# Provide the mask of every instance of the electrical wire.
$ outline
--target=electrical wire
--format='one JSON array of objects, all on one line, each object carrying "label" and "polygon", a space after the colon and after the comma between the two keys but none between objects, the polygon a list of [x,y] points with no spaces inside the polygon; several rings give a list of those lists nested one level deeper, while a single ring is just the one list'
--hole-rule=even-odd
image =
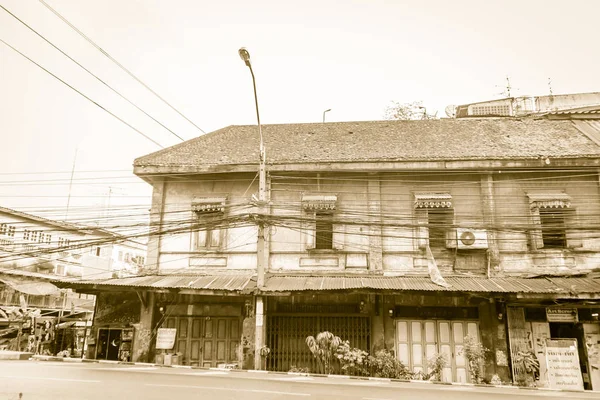
[{"label": "electrical wire", "polygon": [[203,130],[191,120],[173,106],[125,67],[120,63],[106,51],[103,49],[57,11],[49,5],[43,0],[39,0],[43,5],[65,23],[101,53],[110,60],[122,70],[135,80],[160,100],[197,129],[203,134],[206,132]]},{"label": "electrical wire", "polygon": [[98,107],[103,110],[116,119],[161,148],[164,147],[141,131],[130,124],[120,117],[115,114],[92,99],[54,74],[44,67],[26,55],[2,39],[0,40],[3,44],[11,49],[47,73],[74,91],[78,94]]},{"label": "electrical wire", "polygon": [[2,5],[0,5],[2,9],[27,28],[66,57],[109,89],[138,110],[175,136],[183,142],[185,140],[173,131],[130,100],[85,67],[49,40]]}]

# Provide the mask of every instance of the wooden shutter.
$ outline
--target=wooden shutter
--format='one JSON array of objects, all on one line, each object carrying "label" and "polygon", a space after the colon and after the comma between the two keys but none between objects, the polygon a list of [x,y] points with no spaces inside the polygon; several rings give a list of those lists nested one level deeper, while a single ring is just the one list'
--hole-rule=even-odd
[{"label": "wooden shutter", "polygon": [[344,246],[345,232],[345,225],[339,224],[332,224],[333,229],[332,242],[332,249],[341,250],[343,250]]},{"label": "wooden shutter", "polygon": [[529,237],[531,250],[535,250],[542,249],[544,245],[541,226],[541,220],[538,206],[531,209],[531,217],[532,225],[529,231]]},{"label": "wooden shutter", "polygon": [[579,248],[583,247],[583,231],[580,226],[578,217],[575,209],[566,209],[564,213],[565,228],[565,232],[567,244],[567,248]]},{"label": "wooden shutter", "polygon": [[429,231],[427,226],[428,220],[428,214],[426,209],[418,208],[420,209],[415,209],[415,236],[416,240],[417,248],[422,250],[429,248]]},{"label": "wooden shutter", "polygon": [[308,250],[315,249],[316,245],[316,223],[314,219],[316,216],[314,212],[308,212],[302,223],[302,232],[305,249]]}]

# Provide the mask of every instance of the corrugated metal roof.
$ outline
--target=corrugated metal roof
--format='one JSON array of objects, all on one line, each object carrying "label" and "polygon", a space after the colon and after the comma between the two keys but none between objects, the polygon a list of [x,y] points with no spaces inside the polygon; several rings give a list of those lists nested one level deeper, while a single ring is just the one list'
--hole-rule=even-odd
[{"label": "corrugated metal roof", "polygon": [[434,284],[429,277],[421,276],[377,277],[366,276],[362,277],[317,276],[272,276],[267,278],[262,291],[266,292],[360,289],[427,291],[474,292],[519,293],[560,293],[569,294],[596,293],[600,294],[600,282],[590,278],[515,278],[511,277],[501,278],[457,277],[444,277],[450,287],[446,288]]},{"label": "corrugated metal roof", "polygon": [[152,288],[188,289],[205,290],[239,291],[247,289],[252,289],[256,286],[252,275],[245,274],[241,275],[228,275],[195,275],[191,276],[187,275],[153,275],[134,277],[106,279],[107,280],[91,280],[87,281],[75,280],[71,281],[62,279],[60,283],[66,286],[112,286],[129,287]]}]

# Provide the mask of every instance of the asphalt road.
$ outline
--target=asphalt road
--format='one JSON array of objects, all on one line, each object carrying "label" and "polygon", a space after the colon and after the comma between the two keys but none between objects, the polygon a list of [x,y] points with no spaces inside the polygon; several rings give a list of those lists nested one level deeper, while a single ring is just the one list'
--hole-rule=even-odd
[{"label": "asphalt road", "polygon": [[167,368],[149,366],[109,364],[49,362],[45,361],[0,361],[0,400],[32,400],[63,399],[67,400],[124,399],[128,400],[179,399],[225,400],[230,399],[256,400],[260,399],[311,400],[323,399],[364,400],[418,399],[423,400],[480,399],[504,399],[509,397],[513,400],[536,398],[585,399],[600,399],[600,393],[564,392],[466,386],[435,385],[424,383],[400,383],[384,381],[371,381],[244,372],[230,372],[210,370]]}]

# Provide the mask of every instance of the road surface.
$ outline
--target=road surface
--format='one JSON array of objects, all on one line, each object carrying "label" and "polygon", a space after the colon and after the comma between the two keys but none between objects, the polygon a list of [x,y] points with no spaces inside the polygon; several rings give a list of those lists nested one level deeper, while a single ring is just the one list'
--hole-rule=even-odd
[{"label": "road surface", "polygon": [[252,400],[264,399],[307,400],[332,399],[355,400],[390,400],[395,399],[442,400],[503,399],[508,397],[512,400],[529,399],[600,399],[600,393],[565,392],[530,390],[511,388],[489,388],[469,386],[439,385],[423,383],[378,381],[245,372],[156,367],[151,365],[135,365],[33,361],[0,361],[0,400],[47,400],[51,399],[80,400],[119,400],[188,399],[217,400],[237,399]]}]

